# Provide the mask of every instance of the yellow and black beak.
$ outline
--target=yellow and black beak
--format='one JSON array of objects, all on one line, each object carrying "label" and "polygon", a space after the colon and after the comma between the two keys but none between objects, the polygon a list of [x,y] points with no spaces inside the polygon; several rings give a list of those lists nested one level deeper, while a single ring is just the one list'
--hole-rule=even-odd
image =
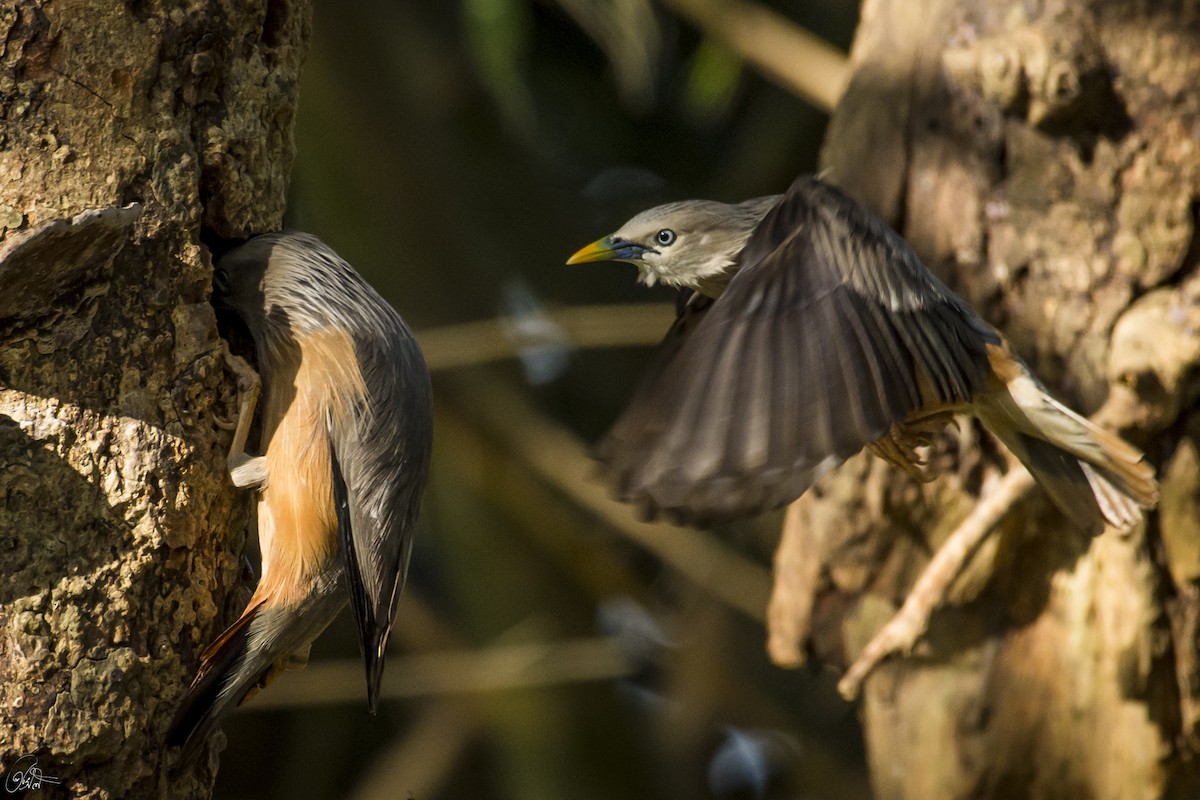
[{"label": "yellow and black beak", "polygon": [[594,262],[611,261],[636,262],[642,260],[642,255],[648,251],[656,252],[651,248],[613,236],[608,236],[586,246],[575,253],[567,260],[566,265]]}]

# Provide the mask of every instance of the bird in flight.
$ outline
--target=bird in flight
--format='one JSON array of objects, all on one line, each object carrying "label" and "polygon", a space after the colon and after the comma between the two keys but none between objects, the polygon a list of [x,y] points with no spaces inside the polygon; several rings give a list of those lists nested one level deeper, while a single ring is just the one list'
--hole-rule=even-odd
[{"label": "bird in flight", "polygon": [[613,233],[577,251],[566,263],[621,261],[636,265],[642,283],[680,287],[678,314],[633,398],[594,453],[612,478],[618,497],[678,523],[705,526],[774,509],[795,500],[825,473],[865,447],[920,478],[918,447],[959,413],[973,414],[1023,462],[1053,502],[1085,530],[1130,526],[1159,498],[1154,472],[1140,451],[1055,400],[998,333],[928,270],[899,235],[843,191],[813,176],[800,176],[786,193],[733,204],[696,200],[666,204],[638,214]]}]

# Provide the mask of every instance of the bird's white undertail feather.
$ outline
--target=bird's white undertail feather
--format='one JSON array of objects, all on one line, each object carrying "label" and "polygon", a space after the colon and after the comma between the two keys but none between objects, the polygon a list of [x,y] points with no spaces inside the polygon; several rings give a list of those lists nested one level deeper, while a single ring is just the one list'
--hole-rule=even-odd
[{"label": "bird's white undertail feather", "polygon": [[1130,529],[1141,517],[1141,508],[1135,500],[1123,492],[1099,474],[1090,464],[1081,462],[1082,470],[1088,481],[1098,505],[1106,520],[1110,521],[1120,529]]},{"label": "bird's white undertail feather", "polygon": [[1130,528],[1141,516],[1140,508],[1150,508],[1157,504],[1158,490],[1153,468],[1146,462],[1142,453],[1112,433],[1101,428],[1049,396],[1024,369],[1021,374],[1009,380],[1004,388],[983,393],[974,400],[975,411],[981,420],[1026,466],[1059,507],[1086,527],[1105,522],[1121,529]]}]

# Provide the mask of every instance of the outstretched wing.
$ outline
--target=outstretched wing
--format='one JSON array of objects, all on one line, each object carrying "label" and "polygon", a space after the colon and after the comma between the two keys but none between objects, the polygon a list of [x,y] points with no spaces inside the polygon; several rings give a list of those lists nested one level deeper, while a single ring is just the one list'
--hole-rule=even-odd
[{"label": "outstretched wing", "polygon": [[658,347],[641,383],[635,391],[624,412],[604,439],[600,441],[593,453],[594,457],[604,463],[610,462],[625,443],[640,439],[657,424],[659,398],[670,390],[662,382],[670,373],[669,368],[690,335],[713,304],[713,299],[688,289],[681,289],[677,297],[675,321]]},{"label": "outstretched wing", "polygon": [[625,412],[597,449],[597,456],[611,470],[620,498],[642,504],[651,515],[661,512],[679,522],[702,525],[778,507],[795,499],[825,472],[876,439],[917,408],[932,403],[963,403],[982,387],[988,369],[985,344],[1000,341],[994,332],[925,268],[901,238],[846,194],[811,177],[802,177],[759,225],[740,256],[741,269],[701,319],[687,325],[683,314],[663,344],[652,370]]},{"label": "outstretched wing", "polygon": [[431,386],[426,366],[413,336],[392,309],[380,298],[370,321],[369,335],[355,335],[356,362],[363,367],[364,394],[349,403],[348,416],[328,419],[334,496],[342,556],[365,663],[370,710],[376,709],[386,647],[411,554],[413,529],[428,470],[432,433]]}]

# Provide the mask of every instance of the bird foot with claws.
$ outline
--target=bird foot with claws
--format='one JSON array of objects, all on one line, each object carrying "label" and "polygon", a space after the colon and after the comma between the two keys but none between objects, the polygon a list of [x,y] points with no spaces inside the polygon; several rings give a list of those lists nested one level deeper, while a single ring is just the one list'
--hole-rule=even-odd
[{"label": "bird foot with claws", "polygon": [[256,372],[241,358],[232,354],[227,343],[222,342],[223,354],[226,363],[237,377],[238,395],[238,409],[236,420],[232,421],[216,418],[216,424],[223,429],[235,431],[226,460],[232,481],[237,488],[260,487],[265,484],[265,458],[261,456],[255,457],[246,453],[245,446],[261,390],[261,380]]},{"label": "bird foot with claws", "polygon": [[940,410],[918,417],[909,419],[902,423],[894,425],[884,437],[867,445],[868,449],[875,455],[896,466],[918,481],[928,483],[935,477],[924,470],[931,461],[917,450],[931,446],[934,436],[953,420],[953,412],[948,410]]}]

